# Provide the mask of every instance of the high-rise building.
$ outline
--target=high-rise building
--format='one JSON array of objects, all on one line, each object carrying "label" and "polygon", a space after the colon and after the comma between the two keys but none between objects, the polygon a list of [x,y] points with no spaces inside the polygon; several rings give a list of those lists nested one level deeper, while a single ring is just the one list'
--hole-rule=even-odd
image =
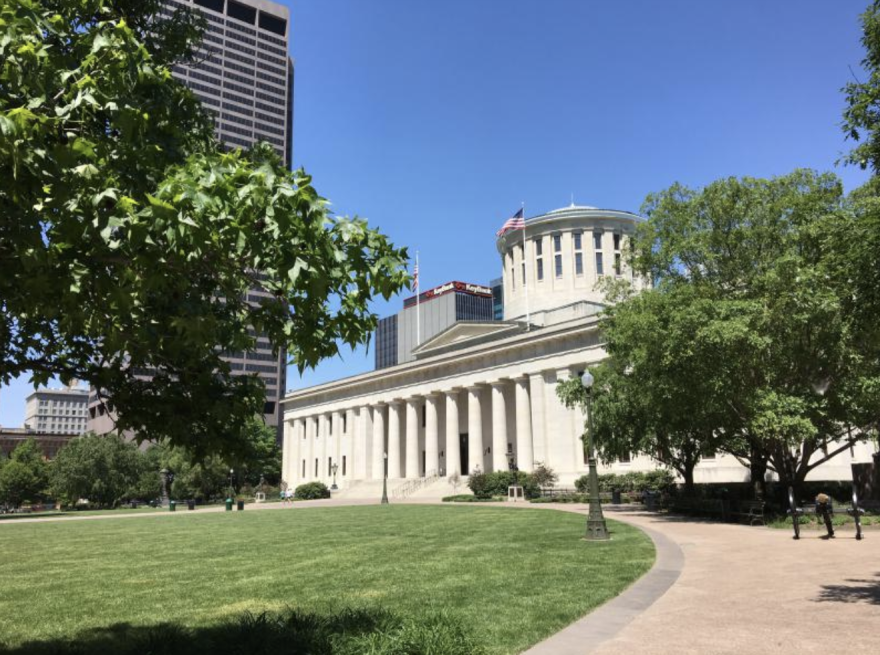
[{"label": "high-rise building", "polygon": [[459,321],[490,322],[494,320],[492,294],[491,289],[485,286],[453,281],[438,286],[421,293],[417,300],[416,296],[405,299],[403,310],[394,315],[381,319],[378,324],[375,336],[375,366],[376,370],[415,360],[413,349]]},{"label": "high-rise building", "polygon": [[294,64],[288,53],[289,31],[289,11],[287,7],[265,0],[166,0],[167,7],[164,11],[170,15],[177,6],[199,10],[208,22],[197,62],[187,66],[175,66],[173,75],[193,90],[214,118],[218,140],[230,147],[249,147],[259,140],[273,145],[289,167],[292,163],[292,132]]},{"label": "high-rise building", "polygon": [[87,418],[88,388],[73,385],[55,389],[46,388],[38,389],[26,397],[24,428],[44,434],[77,435],[84,433],[87,428]]},{"label": "high-rise building", "polygon": [[[191,64],[174,66],[173,76],[190,88],[213,116],[218,140],[228,148],[247,148],[259,141],[271,143],[289,168],[292,164],[292,132],[294,64],[288,53],[290,23],[288,7],[267,0],[165,0],[164,14],[171,15],[178,6],[200,11],[207,20],[207,30],[195,61]],[[226,353],[224,359],[228,361],[234,373],[259,375],[266,386],[264,417],[268,425],[280,427],[280,401],[286,391],[286,354],[283,348],[275,355],[271,343],[262,335],[257,335],[256,351]],[[102,433],[114,430],[114,420],[93,389],[89,401],[89,429]],[[271,295],[258,287],[248,292],[248,300],[255,304]]]}]

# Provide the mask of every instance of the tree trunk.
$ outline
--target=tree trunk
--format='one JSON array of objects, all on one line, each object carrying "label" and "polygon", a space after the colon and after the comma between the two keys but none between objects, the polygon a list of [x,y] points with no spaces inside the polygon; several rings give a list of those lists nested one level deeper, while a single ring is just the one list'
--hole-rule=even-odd
[{"label": "tree trunk", "polygon": [[750,479],[752,486],[754,496],[756,500],[764,500],[766,496],[766,488],[765,477],[767,469],[767,455],[754,445],[750,448],[750,456],[749,460],[750,468]]},{"label": "tree trunk", "polygon": [[684,494],[689,497],[694,495],[694,471],[695,463],[688,462],[684,464],[681,471],[680,471],[684,479]]}]

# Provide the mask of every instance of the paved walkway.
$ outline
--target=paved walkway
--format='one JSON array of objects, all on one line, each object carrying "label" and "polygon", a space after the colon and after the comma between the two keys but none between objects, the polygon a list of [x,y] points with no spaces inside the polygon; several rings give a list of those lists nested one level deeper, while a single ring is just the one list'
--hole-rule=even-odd
[{"label": "paved walkway", "polygon": [[[704,655],[754,653],[860,653],[879,652],[877,629],[880,625],[880,531],[869,531],[863,541],[855,541],[854,531],[838,530],[836,540],[822,540],[818,531],[802,531],[802,540],[794,541],[790,531],[698,521],[641,512],[607,511],[608,516],[661,534],[683,554],[681,573],[669,589],[644,610],[616,630],[597,628],[589,619],[623,601],[614,613],[627,614],[626,593],[527,653],[582,654],[697,654]],[[646,584],[645,595],[657,590],[657,582],[648,575],[631,587],[631,592]],[[559,650],[541,650],[567,633],[565,642],[557,641]],[[666,567],[661,556],[657,567]]]},{"label": "paved walkway", "polygon": [[[792,540],[790,531],[692,520],[631,510],[607,508],[607,516],[642,528],[654,539],[659,556],[654,568],[620,596],[528,651],[526,655],[637,654],[710,655],[752,653],[869,653],[878,651],[877,629],[880,625],[880,531],[867,531],[864,541],[855,541],[853,530],[839,530],[836,540],[821,540],[819,531],[803,530],[801,541]],[[40,521],[189,516],[224,509],[220,507],[189,511],[73,517],[57,519],[50,517],[0,521],[0,527]],[[295,505],[293,510],[280,504],[248,505],[246,511],[280,509],[295,511],[312,507],[376,503],[372,501],[318,501]],[[516,508],[556,509],[586,514],[585,505],[538,505],[516,504]]]}]

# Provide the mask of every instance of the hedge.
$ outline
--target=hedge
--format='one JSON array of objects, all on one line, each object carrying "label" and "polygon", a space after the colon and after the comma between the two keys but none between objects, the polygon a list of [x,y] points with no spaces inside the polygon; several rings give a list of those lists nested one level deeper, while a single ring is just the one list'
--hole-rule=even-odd
[{"label": "hedge", "polygon": [[[675,477],[668,469],[658,469],[653,471],[637,472],[630,472],[623,474],[604,474],[598,476],[600,492],[610,492],[616,489],[622,492],[669,491],[675,487]],[[576,480],[575,487],[580,493],[589,493],[589,475],[584,475]]]},{"label": "hedge", "polygon": [[330,498],[331,496],[331,492],[323,482],[311,482],[297,486],[294,492],[294,498],[302,500],[308,500]]},{"label": "hedge", "polygon": [[[473,472],[469,475],[468,486],[477,498],[490,498],[494,496],[508,497],[508,487],[514,484],[514,473],[507,471],[499,471],[491,473]],[[540,496],[540,488],[530,474],[521,472],[516,474],[516,482],[523,487],[526,498],[535,498]]]}]

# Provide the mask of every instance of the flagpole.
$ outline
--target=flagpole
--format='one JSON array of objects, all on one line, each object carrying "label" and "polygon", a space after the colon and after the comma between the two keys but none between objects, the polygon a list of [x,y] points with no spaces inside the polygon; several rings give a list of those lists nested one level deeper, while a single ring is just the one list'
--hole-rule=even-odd
[{"label": "flagpole", "polygon": [[[416,283],[416,294],[417,302],[416,306],[417,312],[417,341],[416,346],[420,345],[420,281],[417,276]],[[416,255],[416,272],[420,277],[419,264],[419,253],[417,250]]]},{"label": "flagpole", "polygon": [[527,321],[527,331],[530,331],[530,321],[529,298],[529,289],[528,274],[527,272],[529,267],[526,252],[526,246],[527,242],[526,237],[526,222],[524,208],[524,201],[522,202],[523,228],[523,252],[524,264],[526,271],[523,282],[525,287],[525,298]]}]

